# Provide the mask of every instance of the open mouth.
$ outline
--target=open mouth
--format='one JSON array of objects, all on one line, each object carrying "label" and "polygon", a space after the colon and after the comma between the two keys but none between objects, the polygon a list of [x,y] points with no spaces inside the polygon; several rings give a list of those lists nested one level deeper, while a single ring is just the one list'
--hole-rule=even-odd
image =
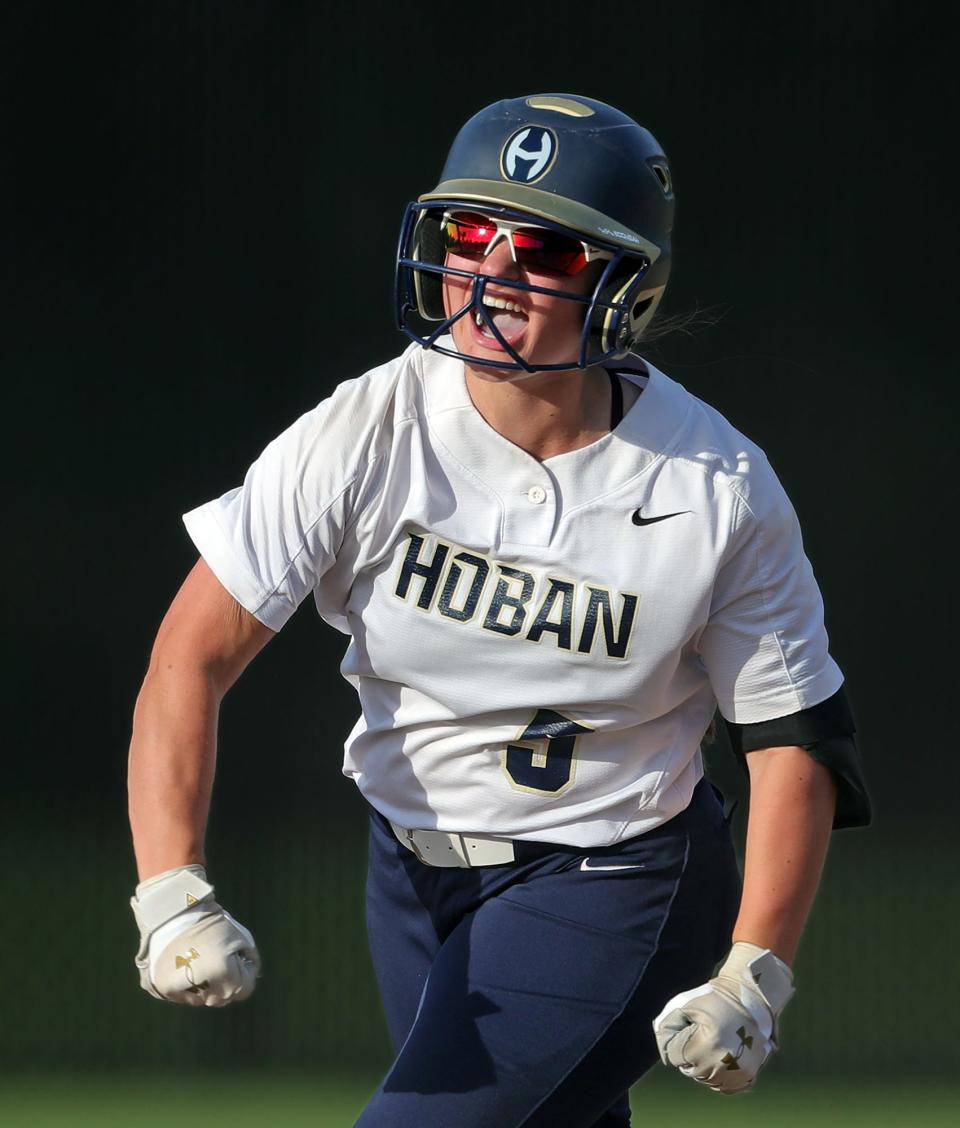
[{"label": "open mouth", "polygon": [[[484,294],[482,301],[486,315],[490,318],[505,341],[512,346],[521,340],[526,331],[528,321],[528,317],[519,304],[510,300]],[[488,348],[502,349],[502,345],[489,326],[478,306],[467,315],[471,319],[475,339]]]}]

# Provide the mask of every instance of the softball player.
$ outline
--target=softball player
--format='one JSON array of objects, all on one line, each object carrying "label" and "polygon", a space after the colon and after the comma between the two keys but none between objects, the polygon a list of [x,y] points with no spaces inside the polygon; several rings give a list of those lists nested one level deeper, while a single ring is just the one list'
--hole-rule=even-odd
[{"label": "softball player", "polygon": [[[369,802],[368,934],[396,1059],[357,1123],[363,1128],[629,1125],[628,1089],[658,1058],[721,1093],[747,1089],[776,1043],[778,1016],[794,992],[790,964],[819,879],[831,827],[869,819],[839,669],[828,653],[821,603],[792,508],[762,452],[720,416],[635,352],[667,286],[674,199],[669,162],[651,134],[619,111],[586,97],[542,94],[487,106],[458,133],[438,185],[406,209],[395,274],[398,323],[413,343],[396,359],[345,383],[268,445],[239,486],[183,517],[201,556],[163,620],[136,708],[130,765],[131,820],[140,878],[132,903],[142,938],[136,961],[144,988],[163,1000],[217,1006],[249,996],[260,968],[254,937],[216,903],[203,858],[219,701],[244,668],[310,593],[322,617],[349,638],[341,669],[361,701],[342,767]],[[751,794],[743,890],[720,800],[704,778],[700,744],[718,707],[750,774]]]}]

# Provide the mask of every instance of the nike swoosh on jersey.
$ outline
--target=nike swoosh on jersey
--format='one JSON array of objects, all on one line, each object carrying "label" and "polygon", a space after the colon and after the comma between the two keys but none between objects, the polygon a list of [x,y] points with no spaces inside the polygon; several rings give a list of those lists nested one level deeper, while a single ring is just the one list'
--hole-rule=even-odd
[{"label": "nike swoosh on jersey", "polygon": [[580,866],[580,870],[589,872],[598,871],[623,870],[628,870],[645,868],[645,864],[629,865],[589,865],[590,858],[584,858]]},{"label": "nike swoosh on jersey", "polygon": [[675,516],[681,515],[690,511],[680,511],[673,513],[653,517],[645,518],[641,517],[641,508],[637,508],[632,515],[632,522],[638,526],[643,526],[665,520]]}]

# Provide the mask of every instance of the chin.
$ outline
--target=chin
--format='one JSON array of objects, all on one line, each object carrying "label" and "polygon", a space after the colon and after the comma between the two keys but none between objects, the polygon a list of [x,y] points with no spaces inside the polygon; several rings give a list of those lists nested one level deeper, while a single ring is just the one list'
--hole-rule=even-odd
[{"label": "chin", "polygon": [[499,369],[487,366],[473,365],[467,360],[466,364],[474,378],[487,382],[494,383],[519,382],[540,374],[539,372],[528,372],[522,369]]},{"label": "chin", "polygon": [[[498,346],[491,347],[471,332],[467,332],[465,341],[457,333],[453,334],[455,348],[466,357],[473,357],[485,363],[472,364],[468,358],[464,362],[476,378],[495,383],[524,380],[542,374],[539,370],[531,372],[515,367],[496,367],[499,360],[510,366],[515,363],[512,357]],[[555,364],[564,361],[560,356],[543,358],[536,355],[537,350],[526,342],[510,342],[524,361],[533,364]],[[571,351],[575,355],[579,347],[579,339]],[[575,360],[570,366],[570,370],[577,370]],[[557,370],[549,375],[559,374],[561,370]]]},{"label": "chin", "polygon": [[[562,376],[568,373],[580,372],[585,371],[576,365],[575,361],[566,368],[546,370],[536,369],[532,371],[527,371],[521,368],[500,368],[480,364],[474,365],[468,359],[464,362],[475,378],[491,382],[517,382],[540,376]],[[534,360],[520,353],[525,361],[532,364],[547,364],[562,363],[561,358],[542,360]]]}]

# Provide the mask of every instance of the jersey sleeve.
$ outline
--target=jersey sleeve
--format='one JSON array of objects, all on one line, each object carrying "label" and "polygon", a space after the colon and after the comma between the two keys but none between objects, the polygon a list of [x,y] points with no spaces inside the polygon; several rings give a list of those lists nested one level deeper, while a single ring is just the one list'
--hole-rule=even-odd
[{"label": "jersey sleeve", "polygon": [[700,638],[699,649],[724,719],[743,725],[778,718],[818,703],[835,693],[843,682],[842,673],[829,654],[821,594],[804,551],[798,517],[773,471],[761,453],[747,495],[740,494],[733,509],[734,525],[726,558],[718,571],[708,622]]},{"label": "jersey sleeve", "polygon": [[184,514],[182,519],[193,542],[215,575],[236,600],[269,628],[278,632],[336,558],[351,509],[350,491],[362,469],[363,443],[356,441],[363,430],[358,405],[339,391],[302,416],[269,444],[247,471],[242,485]]}]

